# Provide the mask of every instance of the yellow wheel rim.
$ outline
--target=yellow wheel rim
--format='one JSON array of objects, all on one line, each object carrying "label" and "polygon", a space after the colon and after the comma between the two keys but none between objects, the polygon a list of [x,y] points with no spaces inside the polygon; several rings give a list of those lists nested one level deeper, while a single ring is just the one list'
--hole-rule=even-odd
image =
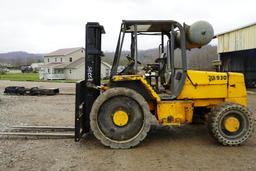
[{"label": "yellow wheel rim", "polygon": [[120,110],[116,111],[113,115],[113,120],[114,124],[121,127],[121,126],[125,126],[128,122],[129,117],[128,116],[128,115],[125,111]]},{"label": "yellow wheel rim", "polygon": [[224,121],[224,126],[227,131],[231,132],[235,132],[239,129],[240,125],[240,124],[239,120],[235,117],[231,117],[233,116],[229,117]]}]

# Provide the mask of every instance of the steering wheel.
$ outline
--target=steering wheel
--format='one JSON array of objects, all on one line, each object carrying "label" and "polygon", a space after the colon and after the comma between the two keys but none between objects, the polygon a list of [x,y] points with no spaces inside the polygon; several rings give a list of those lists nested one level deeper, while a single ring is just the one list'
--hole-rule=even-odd
[{"label": "steering wheel", "polygon": [[[128,60],[129,61],[133,62],[134,64],[135,62],[134,58],[133,58],[128,55],[126,57]],[[136,62],[141,65],[142,63],[139,61]]]}]

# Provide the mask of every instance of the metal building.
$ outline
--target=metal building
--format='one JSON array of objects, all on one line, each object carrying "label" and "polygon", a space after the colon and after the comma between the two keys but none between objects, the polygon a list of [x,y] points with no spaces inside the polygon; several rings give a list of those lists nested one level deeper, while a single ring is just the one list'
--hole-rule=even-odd
[{"label": "metal building", "polygon": [[256,23],[253,23],[248,25],[219,34],[216,36],[218,40],[218,51],[220,58],[222,62],[222,71],[227,71],[240,72],[244,73],[247,87],[256,87]]}]

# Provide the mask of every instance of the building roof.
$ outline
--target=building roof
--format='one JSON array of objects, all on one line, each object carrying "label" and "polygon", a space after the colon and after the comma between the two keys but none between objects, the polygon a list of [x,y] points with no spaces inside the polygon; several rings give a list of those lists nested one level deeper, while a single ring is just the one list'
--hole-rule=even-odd
[{"label": "building roof", "polygon": [[252,23],[252,24],[245,25],[245,26],[234,29],[223,33],[221,33],[216,36],[218,40],[218,47],[217,52],[219,53],[223,53],[239,51],[243,50],[256,49],[256,23]]},{"label": "building roof", "polygon": [[101,62],[102,64],[109,68],[111,68],[111,65],[106,62],[102,61]]},{"label": "building roof", "polygon": [[77,47],[73,48],[67,48],[59,49],[55,51],[49,53],[44,56],[64,56],[72,53],[81,49],[83,49],[83,47]]},{"label": "building roof", "polygon": [[49,63],[42,66],[44,68],[54,68],[58,69],[57,68],[61,69],[62,67],[62,69],[67,68],[76,68],[80,65],[83,65],[85,63],[84,58],[85,57],[82,57],[76,60],[71,63],[55,62]]},{"label": "building roof", "polygon": [[85,62],[85,58],[83,57],[80,58],[67,65],[65,68],[76,68],[80,65],[84,64]]},{"label": "building roof", "polygon": [[256,25],[256,22],[255,22],[253,23],[252,23],[242,26],[236,28],[223,32],[219,33],[213,37],[215,38],[224,34],[228,33],[242,29],[255,25]]}]

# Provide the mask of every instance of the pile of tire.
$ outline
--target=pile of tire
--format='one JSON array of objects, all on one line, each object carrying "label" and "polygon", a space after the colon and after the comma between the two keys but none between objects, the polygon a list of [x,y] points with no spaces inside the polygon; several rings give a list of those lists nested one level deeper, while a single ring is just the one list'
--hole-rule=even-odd
[{"label": "pile of tire", "polygon": [[41,89],[43,88],[34,87],[30,88],[26,88],[21,86],[8,86],[10,87],[6,87],[4,91],[4,94],[13,95],[28,95],[32,96],[47,95],[54,95],[59,94],[59,89],[57,88],[48,88],[50,89],[45,88]]}]

